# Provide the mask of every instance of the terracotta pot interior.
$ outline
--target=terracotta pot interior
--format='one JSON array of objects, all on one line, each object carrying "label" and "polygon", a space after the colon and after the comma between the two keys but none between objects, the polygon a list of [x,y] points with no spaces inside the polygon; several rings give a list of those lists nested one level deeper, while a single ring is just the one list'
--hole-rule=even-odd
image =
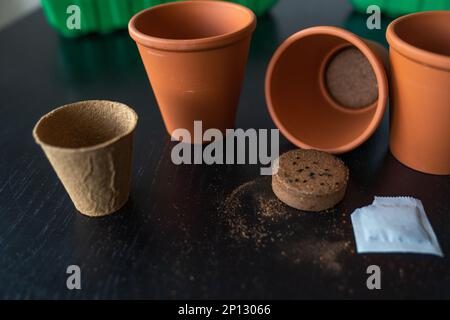
[{"label": "terracotta pot interior", "polygon": [[138,16],[135,22],[135,26],[138,31],[148,36],[167,39],[178,40],[200,39],[223,35],[239,31],[250,23],[252,18],[246,11],[242,10],[238,7],[230,5],[226,3],[209,3],[206,5],[202,2],[197,3],[193,2],[181,2],[174,5],[169,5],[157,7],[145,12]]},{"label": "terracotta pot interior", "polygon": [[[375,115],[379,92],[375,75],[369,62],[355,46],[343,39],[330,35],[324,34],[304,37],[294,42],[283,52],[273,70],[270,89],[273,111],[277,119],[287,132],[307,146],[324,150],[344,146],[361,136],[367,128]],[[330,87],[330,75],[334,82],[341,83],[350,80],[352,89],[348,90],[348,85]]]},{"label": "terracotta pot interior", "polygon": [[[447,14],[429,14],[413,15],[405,18],[397,22],[395,25],[394,31],[400,39],[415,47],[438,54],[450,56],[450,12]],[[423,31],[427,29],[427,33]]]},{"label": "terracotta pot interior", "polygon": [[80,103],[58,109],[44,117],[39,123],[35,132],[37,138],[44,144],[56,147],[67,148],[78,148],[94,146],[108,141],[117,137],[125,135],[133,130],[136,121],[134,116],[131,111],[126,108],[112,104],[86,103]]}]

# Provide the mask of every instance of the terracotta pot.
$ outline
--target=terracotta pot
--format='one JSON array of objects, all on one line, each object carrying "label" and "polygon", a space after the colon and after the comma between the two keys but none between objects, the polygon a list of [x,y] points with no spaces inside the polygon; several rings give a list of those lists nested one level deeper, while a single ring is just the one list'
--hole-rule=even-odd
[{"label": "terracotta pot", "polygon": [[[303,30],[289,37],[277,50],[270,63],[267,73],[265,86],[267,103],[271,117],[284,136],[299,148],[314,149],[336,154],[346,152],[359,146],[371,136],[380,123],[384,113],[388,95],[388,82],[385,68],[388,60],[387,51],[379,44],[362,39],[350,32],[336,27],[322,26]],[[329,69],[334,78],[334,86],[346,100],[356,98],[362,101],[371,101],[366,105],[361,105],[356,108],[343,105],[342,100],[337,100],[329,93],[332,87],[328,81]],[[347,54],[342,55],[345,61],[339,57],[345,50],[352,50],[352,55],[356,54],[358,59],[346,58]],[[338,64],[338,68],[330,68],[334,62]]]},{"label": "terracotta pot", "polygon": [[245,7],[233,3],[218,1],[185,1],[159,5],[139,13],[130,20],[129,27],[130,35],[136,42],[168,132],[172,134],[175,129],[182,128],[188,129],[193,136],[194,121],[203,121],[203,129],[216,128],[224,132],[228,128],[233,128],[248,55],[251,36],[256,26],[256,19],[254,13]]},{"label": "terracotta pot", "polygon": [[450,171],[450,11],[431,11],[404,16],[392,22],[387,29],[387,39],[390,45],[390,58],[392,70],[391,89],[391,117],[390,148],[393,155],[401,162],[409,167],[425,173],[448,175]]}]

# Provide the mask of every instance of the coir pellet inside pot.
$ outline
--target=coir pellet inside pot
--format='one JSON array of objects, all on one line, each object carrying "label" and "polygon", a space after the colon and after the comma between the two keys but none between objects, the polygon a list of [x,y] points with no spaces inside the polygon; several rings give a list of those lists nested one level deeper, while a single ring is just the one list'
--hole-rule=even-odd
[{"label": "coir pellet inside pot", "polygon": [[378,88],[376,76],[370,63],[364,55],[355,47],[351,46],[340,50],[331,57],[326,67],[324,77],[325,84],[329,94],[336,103],[343,107],[351,109],[359,109],[368,107],[378,100]]}]

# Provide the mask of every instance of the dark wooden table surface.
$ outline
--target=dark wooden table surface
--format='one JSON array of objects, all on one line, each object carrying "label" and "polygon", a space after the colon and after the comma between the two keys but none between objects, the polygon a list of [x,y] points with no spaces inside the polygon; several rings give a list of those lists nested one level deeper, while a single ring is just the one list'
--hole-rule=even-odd
[{"label": "dark wooden table surface", "polygon": [[[351,171],[349,189],[343,202],[330,212],[314,214],[292,210],[279,203],[271,193],[270,178],[259,177],[259,166],[176,166],[169,160],[172,143],[166,133],[143,67],[134,44],[125,31],[105,36],[92,36],[76,39],[64,39],[48,26],[40,10],[0,32],[0,298],[359,298],[450,298],[450,177],[422,174],[408,169],[395,160],[388,150],[388,112],[376,134],[360,148],[342,156]],[[32,138],[31,131],[38,118],[57,106],[84,99],[107,99],[121,101],[135,108],[140,117],[135,140],[134,165],[131,199],[121,211],[107,218],[91,219],[77,213],[45,157]],[[298,30],[315,25],[331,25],[342,26],[358,34],[385,43],[384,33],[387,21],[383,19],[383,30],[368,31],[365,27],[365,16],[353,13],[346,0],[281,0],[269,15],[260,19],[253,41],[237,119],[237,128],[274,128],[265,105],[263,86],[265,71],[271,56],[282,40]],[[350,215],[354,209],[371,203],[374,195],[410,195],[422,200],[446,257],[408,254],[356,254]],[[382,273],[382,291],[369,291],[366,286],[366,268],[373,264],[380,265]],[[70,291],[66,287],[66,267],[73,264],[81,266],[82,289]],[[295,148],[283,138],[281,152]]]}]

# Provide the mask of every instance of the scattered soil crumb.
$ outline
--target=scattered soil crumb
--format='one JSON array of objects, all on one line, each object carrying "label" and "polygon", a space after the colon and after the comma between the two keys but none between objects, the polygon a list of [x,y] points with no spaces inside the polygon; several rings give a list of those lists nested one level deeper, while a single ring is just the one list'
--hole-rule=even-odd
[{"label": "scattered soil crumb", "polygon": [[296,264],[311,263],[315,265],[319,265],[323,271],[330,272],[334,274],[338,274],[342,272],[343,268],[339,257],[345,252],[350,252],[351,246],[350,241],[341,241],[333,242],[325,240],[306,240],[297,242],[281,252],[282,256],[286,257]]},{"label": "scattered soil crumb", "polygon": [[353,253],[351,241],[340,241],[326,240],[320,237],[329,238],[340,237],[343,230],[339,220],[334,218],[330,221],[330,215],[335,209],[329,210],[326,215],[317,215],[317,223],[326,223],[330,226],[326,231],[322,230],[311,238],[303,239],[307,235],[308,229],[298,220],[294,219],[302,216],[307,220],[312,218],[310,212],[303,216],[302,212],[290,208],[276,198],[272,191],[270,177],[262,177],[245,183],[234,189],[229,196],[224,199],[220,206],[221,217],[227,228],[230,236],[237,244],[250,243],[257,249],[263,248],[270,244],[275,244],[281,256],[295,264],[310,264],[318,266],[322,271],[335,275],[340,274],[343,270],[341,255]]},{"label": "scattered soil crumb", "polygon": [[260,214],[265,217],[286,217],[288,214],[286,210],[285,205],[281,203],[278,199],[274,198],[267,198],[262,195],[257,195],[258,201],[258,209]]},{"label": "scattered soil crumb", "polygon": [[275,241],[277,237],[282,237],[283,233],[271,232],[272,224],[279,222],[284,222],[291,217],[287,207],[280,201],[276,198],[271,189],[271,182],[270,177],[263,177],[245,183],[236,188],[223,202],[220,207],[222,213],[226,223],[230,229],[231,237],[235,240],[252,240],[257,247],[264,247],[268,241]]}]

